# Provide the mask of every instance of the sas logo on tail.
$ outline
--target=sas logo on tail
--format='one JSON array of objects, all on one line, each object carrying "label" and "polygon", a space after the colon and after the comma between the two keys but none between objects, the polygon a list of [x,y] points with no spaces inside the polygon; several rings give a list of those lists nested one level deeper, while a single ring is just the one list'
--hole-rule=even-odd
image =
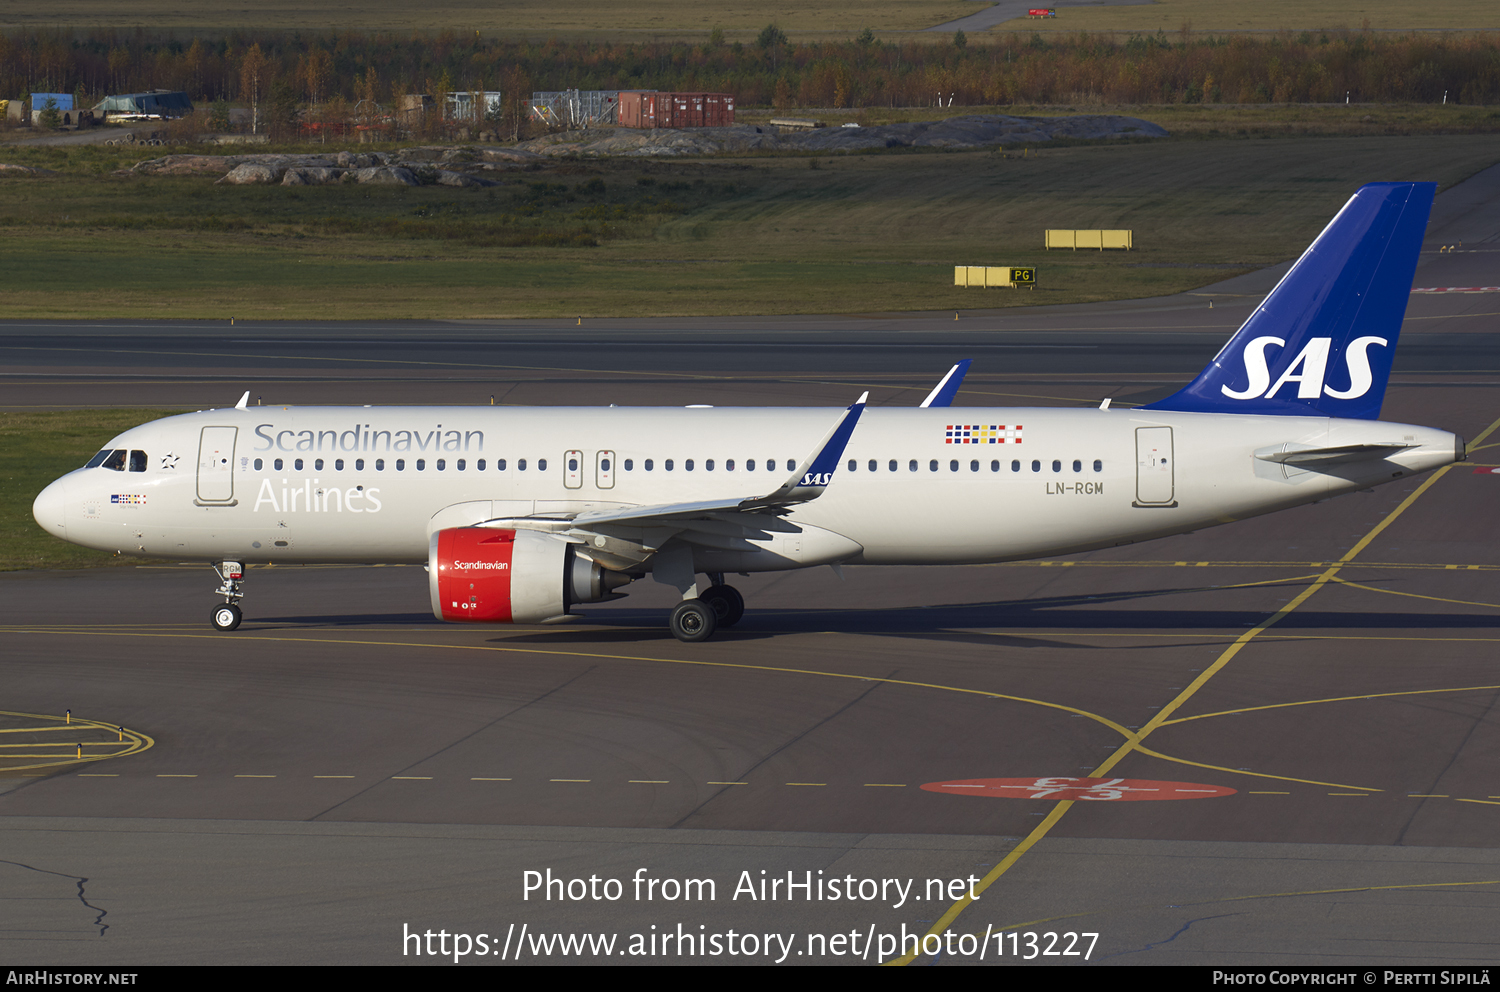
[{"label": "sas logo on tail", "polygon": [[1343,390],[1335,389],[1325,384],[1325,375],[1332,339],[1327,337],[1313,337],[1272,385],[1266,349],[1272,344],[1284,349],[1286,342],[1272,335],[1253,338],[1244,348],[1243,359],[1248,382],[1244,390],[1233,390],[1227,385],[1220,386],[1223,395],[1238,400],[1273,398],[1282,387],[1290,383],[1297,383],[1297,399],[1316,399],[1323,395],[1346,400],[1365,396],[1374,381],[1367,349],[1372,345],[1389,346],[1386,338],[1372,336],[1358,337],[1351,342],[1343,354],[1349,374],[1349,387]]},{"label": "sas logo on tail", "polygon": [[802,486],[828,486],[831,481],[833,473],[823,473],[809,472],[804,475],[799,485]]}]

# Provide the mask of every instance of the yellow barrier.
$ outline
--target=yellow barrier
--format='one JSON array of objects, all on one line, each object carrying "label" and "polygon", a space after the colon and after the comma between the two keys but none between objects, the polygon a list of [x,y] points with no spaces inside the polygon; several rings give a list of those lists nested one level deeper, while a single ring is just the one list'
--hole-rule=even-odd
[{"label": "yellow barrier", "polygon": [[1016,288],[1018,282],[1030,285],[1035,283],[1035,269],[1031,267],[987,266],[955,266],[954,279],[954,286],[986,288]]},{"label": "yellow barrier", "polygon": [[1045,234],[1045,249],[1063,248],[1072,249],[1084,248],[1101,250],[1110,249],[1133,250],[1133,231],[1126,230],[1081,229],[1077,230],[1059,229],[1046,229]]}]

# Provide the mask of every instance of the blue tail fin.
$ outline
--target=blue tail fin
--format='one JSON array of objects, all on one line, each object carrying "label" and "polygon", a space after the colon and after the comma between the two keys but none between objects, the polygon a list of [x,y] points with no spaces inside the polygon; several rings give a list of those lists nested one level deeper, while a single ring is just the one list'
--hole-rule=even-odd
[{"label": "blue tail fin", "polygon": [[1144,410],[1340,417],[1360,419],[1378,419],[1435,190],[1433,183],[1375,183],[1360,188],[1222,350],[1189,386]]}]

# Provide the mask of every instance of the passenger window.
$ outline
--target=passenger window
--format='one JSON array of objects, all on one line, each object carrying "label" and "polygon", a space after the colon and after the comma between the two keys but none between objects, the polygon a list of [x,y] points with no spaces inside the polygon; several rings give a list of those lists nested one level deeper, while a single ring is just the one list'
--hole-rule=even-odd
[{"label": "passenger window", "polygon": [[396,471],[404,471],[405,465],[404,459],[397,459],[395,465]]},{"label": "passenger window", "polygon": [[254,469],[258,472],[263,470],[264,461],[260,458],[256,458],[254,461]]},{"label": "passenger window", "polygon": [[725,461],[725,467],[726,471],[731,471],[731,472],[735,470],[735,462],[732,458]]},{"label": "passenger window", "polygon": [[578,461],[575,457],[568,460],[567,467],[569,472],[574,472],[578,471]]},{"label": "passenger window", "polygon": [[909,461],[909,471],[914,472],[918,471],[918,464],[917,460],[913,459]]},{"label": "passenger window", "polygon": [[314,464],[315,470],[322,471],[324,467],[324,460],[320,458],[315,460]]},{"label": "passenger window", "polygon": [[126,466],[126,459],[128,453],[126,449],[116,449],[110,453],[103,463],[103,467],[109,469],[116,471],[124,471]]},{"label": "passenger window", "polygon": [[1077,460],[1075,459],[1072,464],[1072,470],[1077,473],[1082,471],[1082,464],[1081,460]]},{"label": "passenger window", "polygon": [[1001,467],[999,460],[992,460],[991,467],[991,472],[999,472]]},{"label": "passenger window", "polygon": [[283,459],[277,457],[273,462],[273,469],[279,472],[283,470],[284,464]]},{"label": "passenger window", "polygon": [[1018,459],[1012,461],[1011,467],[1012,471],[1017,473],[1021,471],[1021,463]]},{"label": "passenger window", "polygon": [[517,460],[517,471],[525,471],[527,468],[527,460],[523,458]]},{"label": "passenger window", "polygon": [[971,464],[970,466],[971,472],[979,472],[980,464],[978,460],[971,460]]},{"label": "passenger window", "polygon": [[299,458],[294,460],[294,470],[299,471],[303,470],[304,464],[303,459]]},{"label": "passenger window", "polygon": [[481,458],[476,461],[476,470],[481,472],[485,470],[486,464],[486,460]]},{"label": "passenger window", "polygon": [[334,465],[336,471],[344,471],[344,460],[340,458],[335,460]]},{"label": "passenger window", "polygon": [[671,459],[666,459],[664,462],[664,469],[669,472],[673,470],[674,466],[674,461]]},{"label": "passenger window", "polygon": [[544,473],[547,469],[547,463],[546,459],[538,459],[537,464],[538,471],[543,471]]},{"label": "passenger window", "polygon": [[130,472],[145,472],[147,469],[147,455],[144,451],[138,450],[132,450],[130,453]]},{"label": "passenger window", "polygon": [[[385,466],[384,459],[377,459],[375,462],[375,471],[383,471]],[[318,466],[321,468],[321,459]]]},{"label": "passenger window", "polygon": [[365,466],[364,459],[355,459],[355,467],[356,471],[363,471]]},{"label": "passenger window", "polygon": [[959,461],[955,459],[950,461],[950,471],[955,472],[959,471]]},{"label": "passenger window", "polygon": [[705,471],[714,471],[714,459],[707,459],[705,462]]},{"label": "passenger window", "polygon": [[1061,471],[1062,467],[1061,461],[1054,459],[1052,463],[1052,472],[1057,473]]},{"label": "passenger window", "polygon": [[790,472],[795,470],[797,466],[795,461],[789,458],[786,463],[786,470]]},{"label": "passenger window", "polygon": [[1097,459],[1093,463],[1093,471],[1097,473],[1102,471],[1102,461]]},{"label": "passenger window", "polygon": [[457,471],[465,471],[465,459],[458,459],[455,466]]},{"label": "passenger window", "polygon": [[436,471],[441,471],[445,470],[446,464],[445,459],[436,459],[435,465]]},{"label": "passenger window", "polygon": [[894,472],[898,470],[898,462],[894,459],[890,459],[888,467],[889,471]]},{"label": "passenger window", "polygon": [[874,472],[878,470],[878,461],[874,459],[869,459],[867,467],[869,471]]},{"label": "passenger window", "polygon": [[633,464],[633,459],[628,458],[624,460],[624,470],[628,472],[633,470],[634,462]]},{"label": "passenger window", "polygon": [[415,463],[415,468],[417,471],[421,471],[425,470],[425,459],[417,459]]},{"label": "passenger window", "polygon": [[939,464],[938,460],[934,459],[930,461],[930,471],[934,472],[938,471]]},{"label": "passenger window", "polygon": [[685,466],[685,470],[690,472],[694,470],[694,459],[687,459],[684,464]]},{"label": "passenger window", "polygon": [[1041,464],[1040,460],[1033,460],[1031,464],[1031,470],[1035,473],[1041,472]]},{"label": "passenger window", "polygon": [[853,472],[857,470],[857,460],[853,459],[848,459],[848,471]]},{"label": "passenger window", "polygon": [[643,466],[645,471],[649,472],[653,470],[654,466],[653,459],[649,459],[644,460]]},{"label": "passenger window", "polygon": [[496,469],[501,472],[506,471],[506,459],[501,458],[496,460]]}]

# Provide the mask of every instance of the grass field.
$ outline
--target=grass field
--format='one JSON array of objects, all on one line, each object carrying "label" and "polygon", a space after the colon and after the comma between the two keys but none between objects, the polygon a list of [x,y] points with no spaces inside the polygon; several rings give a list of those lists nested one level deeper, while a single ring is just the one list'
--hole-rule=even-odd
[{"label": "grass field", "polygon": [[436,32],[447,29],[482,32],[486,36],[616,37],[623,34],[641,38],[707,37],[715,27],[724,30],[727,40],[751,40],[768,24],[775,23],[792,36],[823,35],[853,37],[867,27],[878,33],[916,31],[983,9],[971,0],[846,0],[801,3],[784,0],[705,0],[689,3],[682,0],[576,0],[564,4],[535,0],[439,0],[416,7],[392,0],[355,3],[344,0],[314,0],[304,3],[258,1],[228,5],[197,0],[170,3],[154,0],[128,6],[94,0],[54,0],[46,5],[6,4],[0,7],[0,28],[62,25],[79,28],[150,26],[155,29],[212,27],[299,30],[375,30]]},{"label": "grass field", "polygon": [[1135,34],[1178,33],[1187,25],[1192,33],[1293,30],[1368,26],[1375,30],[1442,30],[1463,31],[1500,29],[1500,5],[1490,0],[1434,0],[1415,4],[1402,0],[1254,0],[1154,0],[1146,5],[1058,7],[1056,18],[1037,20],[1024,17],[1005,22],[990,32],[1041,30],[1045,31]]},{"label": "grass field", "polygon": [[[1206,265],[1249,268],[1292,257],[1361,183],[1410,177],[1450,184],[1500,160],[1500,134],[1286,137],[1197,120],[1198,138],[1004,152],[927,152],[811,158],[796,156],[658,162],[562,161],[543,171],[510,174],[509,185],[487,190],[342,186],[293,188],[219,186],[209,177],[114,177],[118,148],[4,151],[65,172],[54,178],[0,179],[0,272],[5,272],[8,317],[307,318],[473,318],[879,311],[987,307],[1088,301],[1184,291],[1233,273]],[[1048,226],[1134,229],[1136,252],[1045,254],[1041,239]],[[954,264],[1040,265],[1036,292],[977,291],[952,287]],[[550,247],[547,239],[581,238],[598,242],[594,247]]]},{"label": "grass field", "polygon": [[112,437],[130,427],[179,412],[132,409],[26,413],[0,412],[0,571],[33,568],[67,568],[139,562],[69,544],[42,531],[32,518],[31,505],[37,493],[54,479],[82,465]]}]

